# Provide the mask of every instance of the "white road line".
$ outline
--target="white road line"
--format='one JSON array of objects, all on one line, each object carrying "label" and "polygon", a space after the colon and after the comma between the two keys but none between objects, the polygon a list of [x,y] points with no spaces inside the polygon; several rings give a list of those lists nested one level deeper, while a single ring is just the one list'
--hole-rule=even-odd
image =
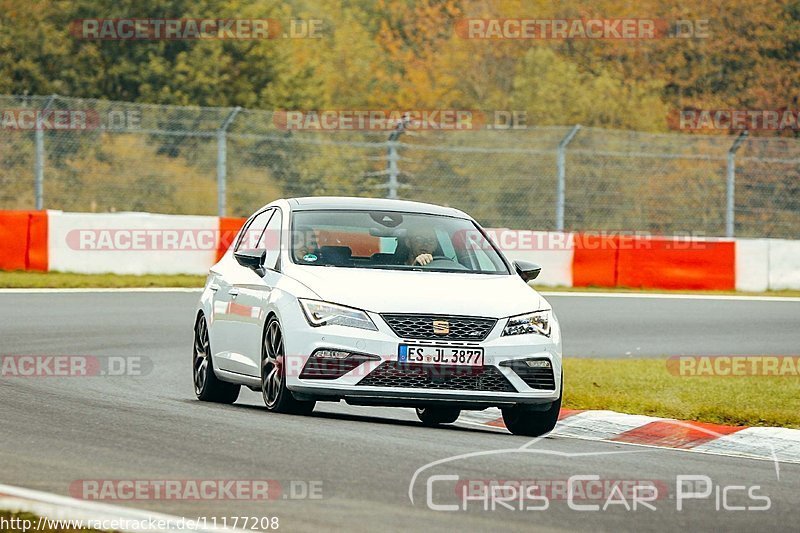
[{"label": "white road line", "polygon": [[694,447],[695,450],[720,453],[732,455],[750,454],[754,448],[765,448],[768,442],[774,457],[783,462],[800,463],[800,431],[795,429],[775,427],[750,427],[743,430],[733,433]]},{"label": "white road line", "polygon": [[[245,531],[221,528],[205,527],[187,528],[187,521],[194,520],[175,516],[90,501],[81,500],[40,491],[5,485],[0,485],[0,509],[12,512],[27,512],[53,520],[83,520],[84,523],[102,521],[109,523],[116,520],[116,527],[105,528],[130,533],[151,532],[156,531],[185,532],[189,531],[202,532]],[[154,523],[159,523],[158,529],[150,525]]]},{"label": "white road line", "polygon": [[674,299],[707,300],[760,301],[775,302],[800,302],[800,297],[762,296],[732,295],[694,294],[648,293],[628,293],[598,292],[540,291],[543,296],[594,298],[628,298],[651,299]]},{"label": "white road line", "polygon": [[[587,298],[620,298],[714,300],[744,301],[783,302],[800,303],[800,297],[762,296],[731,295],[695,294],[647,293],[584,292],[558,291],[539,291],[544,296]],[[148,288],[0,288],[0,294],[75,293],[117,293],[121,292],[140,293],[200,293],[203,288],[146,287]]]},{"label": "white road line", "polygon": [[52,293],[117,293],[121,292],[140,293],[198,293],[202,291],[202,288],[174,288],[148,287],[146,288],[10,288],[0,289],[0,294],[29,294]]}]

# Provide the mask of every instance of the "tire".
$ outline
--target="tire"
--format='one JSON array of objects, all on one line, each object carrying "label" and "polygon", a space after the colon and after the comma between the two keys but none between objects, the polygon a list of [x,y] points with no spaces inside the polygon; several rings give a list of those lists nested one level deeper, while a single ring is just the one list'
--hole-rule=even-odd
[{"label": "tire", "polygon": [[460,409],[443,407],[428,407],[420,408],[416,408],[416,413],[421,422],[427,426],[436,426],[442,424],[454,423],[460,415]]},{"label": "tire", "polygon": [[207,324],[204,316],[201,312],[198,316],[194,329],[193,358],[193,376],[195,393],[198,400],[226,404],[232,404],[237,400],[240,392],[240,385],[232,384],[219,380],[214,372],[210,347]]},{"label": "tire", "polygon": [[286,386],[286,369],[283,336],[279,321],[273,316],[268,320],[265,330],[262,344],[261,389],[263,400],[268,410],[276,413],[299,414],[306,415],[312,412],[316,402],[296,400]]},{"label": "tire", "polygon": [[546,434],[552,431],[555,427],[558,419],[562,401],[560,396],[546,411],[536,411],[527,406],[519,404],[509,408],[502,408],[502,414],[506,427],[512,434],[531,437],[538,437]]}]

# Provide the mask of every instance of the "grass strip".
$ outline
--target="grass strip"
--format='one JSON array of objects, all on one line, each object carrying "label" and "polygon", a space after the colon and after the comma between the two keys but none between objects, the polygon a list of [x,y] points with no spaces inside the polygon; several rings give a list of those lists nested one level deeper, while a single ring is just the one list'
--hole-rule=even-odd
[{"label": "grass strip", "polygon": [[666,359],[596,359],[564,358],[565,386],[564,407],[571,409],[604,409],[626,413],[637,414],[738,426],[771,426],[800,428],[800,377],[796,373],[777,376],[680,376],[670,372]]},{"label": "grass strip", "polygon": [[[42,272],[0,271],[0,288],[136,288],[145,287],[180,288],[203,287],[206,277],[202,275],[121,275],[108,273],[104,274],[84,274],[61,272]],[[675,291],[650,289],[590,287],[550,287],[540,286],[536,289],[543,292],[588,292],[692,294],[800,297],[800,290],[791,290],[756,292],[716,291]]]},{"label": "grass strip", "polygon": [[207,277],[199,275],[129,275],[107,274],[85,274],[54,272],[40,272],[0,271],[0,288],[157,288],[167,287],[172,288],[202,288]]}]

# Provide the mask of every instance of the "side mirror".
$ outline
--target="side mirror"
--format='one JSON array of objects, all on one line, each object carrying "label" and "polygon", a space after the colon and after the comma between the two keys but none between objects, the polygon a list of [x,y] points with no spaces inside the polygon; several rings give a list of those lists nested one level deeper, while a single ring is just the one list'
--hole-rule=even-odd
[{"label": "side mirror", "polygon": [[538,277],[541,271],[541,266],[525,261],[514,261],[514,266],[518,274],[523,280],[527,282],[533,280]]},{"label": "side mirror", "polygon": [[238,251],[234,252],[234,256],[237,262],[242,266],[253,270],[261,275],[264,273],[264,264],[266,257],[266,250],[243,249]]}]

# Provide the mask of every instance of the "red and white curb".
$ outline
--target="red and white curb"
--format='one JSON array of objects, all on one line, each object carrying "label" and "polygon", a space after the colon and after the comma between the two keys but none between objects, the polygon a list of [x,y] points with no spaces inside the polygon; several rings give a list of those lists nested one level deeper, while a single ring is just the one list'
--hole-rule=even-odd
[{"label": "red and white curb", "polygon": [[[185,518],[124,507],[76,499],[39,491],[0,484],[0,510],[12,512],[26,512],[54,521],[72,522],[81,521],[85,524],[103,523],[109,525],[106,529],[129,533],[151,533],[155,531],[180,532],[241,532],[245,530],[205,527],[197,527],[197,522]],[[41,530],[46,523],[43,519],[39,524],[34,524],[34,530]]]},{"label": "red and white curb", "polygon": [[[621,413],[602,410],[571,410],[563,409],[555,429],[551,432],[552,436],[660,447],[721,455],[743,457],[789,463],[800,463],[800,430],[772,427],[729,426]],[[478,412],[463,413],[460,421],[468,424],[506,430],[500,412],[497,408]]]}]

